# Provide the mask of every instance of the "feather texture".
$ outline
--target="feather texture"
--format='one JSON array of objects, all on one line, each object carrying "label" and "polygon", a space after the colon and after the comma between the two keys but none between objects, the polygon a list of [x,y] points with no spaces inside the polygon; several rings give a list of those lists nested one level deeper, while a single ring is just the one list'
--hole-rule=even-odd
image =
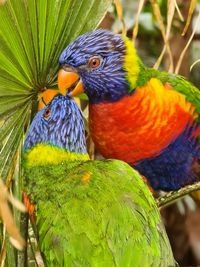
[{"label": "feather texture", "polygon": [[[126,38],[104,30],[87,33],[74,41],[63,51],[60,63],[65,64],[71,64],[68,60],[61,61],[64,54],[69,54],[71,46],[76,47],[77,42],[81,43],[84,39],[84,57],[91,56],[91,52],[97,56],[105,51],[102,63],[99,68],[92,71],[87,70],[80,72],[81,65],[75,68],[83,81],[84,89],[89,98],[89,126],[93,140],[99,151],[107,158],[114,158],[123,160],[135,167],[147,178],[154,189],[159,189],[167,191],[176,190],[185,185],[198,181],[200,177],[196,171],[200,156],[199,143],[200,124],[199,123],[200,101],[200,93],[198,89],[181,76],[158,71],[150,68],[145,67],[139,58],[133,44]],[[111,39],[116,41],[110,51],[99,49],[99,41],[101,38],[109,44]],[[76,60],[76,58],[81,52],[77,47],[75,56],[72,56],[71,60]],[[100,80],[103,73],[104,79],[108,81],[106,84]],[[115,49],[119,45],[125,49]],[[114,50],[117,54],[114,58],[112,53]],[[92,50],[89,48],[92,42]]]},{"label": "feather texture", "polygon": [[[156,203],[148,188],[137,171],[133,170],[128,164],[117,160],[91,161],[87,159],[87,154],[78,152],[87,149],[81,145],[86,143],[82,127],[83,123],[78,108],[70,98],[66,97],[56,96],[48,106],[38,112],[31,125],[25,142],[24,155],[24,163],[26,182],[26,189],[31,198],[32,202],[36,203],[36,222],[41,250],[45,257],[46,265],[50,267],[59,266],[101,267],[105,266],[122,267],[126,266],[143,267],[161,267],[176,266],[170,246]],[[73,138],[75,146],[66,145],[66,138],[70,138],[68,144],[71,144]]]},{"label": "feather texture", "polygon": [[[41,249],[45,256],[47,266],[103,266],[118,266],[122,267],[127,266],[142,267],[147,266],[161,267],[175,266],[174,260],[166,233],[153,197],[137,172],[123,162],[108,160],[106,161],[88,161],[84,163],[79,161],[72,161],[56,165],[46,165],[28,168],[26,174],[28,185],[27,189],[31,196],[33,201],[37,202],[37,225]],[[91,173],[88,182],[82,179],[87,172]]]}]

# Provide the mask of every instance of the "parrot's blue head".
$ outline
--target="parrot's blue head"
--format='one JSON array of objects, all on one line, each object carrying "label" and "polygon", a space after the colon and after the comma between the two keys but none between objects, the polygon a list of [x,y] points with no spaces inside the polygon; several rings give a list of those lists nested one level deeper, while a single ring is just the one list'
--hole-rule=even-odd
[{"label": "parrot's blue head", "polygon": [[[90,102],[95,103],[116,101],[130,93],[130,87],[133,89],[134,84],[131,82],[136,80],[136,76],[138,75],[139,61],[132,43],[127,37],[122,37],[109,31],[100,29],[100,30],[93,31],[80,36],[66,47],[59,58],[59,63],[66,74],[73,73],[77,73],[76,77],[71,79],[69,74],[65,79],[63,73],[60,72],[58,78],[58,82],[61,92],[67,89],[72,91],[72,96],[80,92],[80,88],[82,87],[84,92],[88,95]],[[132,76],[131,80],[129,76]]]},{"label": "parrot's blue head", "polygon": [[85,134],[84,125],[82,116],[81,112],[76,104],[73,99],[67,96],[57,95],[49,104],[37,113],[32,122],[27,134],[24,146],[24,151],[32,148],[39,144],[49,145],[61,148],[66,150],[70,152],[79,153],[86,153]]}]

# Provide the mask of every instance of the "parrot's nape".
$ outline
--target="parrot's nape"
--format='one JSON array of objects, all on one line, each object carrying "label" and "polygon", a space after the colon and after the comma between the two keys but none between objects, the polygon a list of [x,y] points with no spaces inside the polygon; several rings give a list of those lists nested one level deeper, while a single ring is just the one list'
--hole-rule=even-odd
[{"label": "parrot's nape", "polygon": [[91,161],[86,151],[83,119],[80,111],[73,100],[68,97],[58,95],[45,107],[37,113],[30,126],[24,145],[24,163],[26,183],[26,189],[31,199],[36,205],[36,223],[39,239],[39,244],[47,266],[64,266],[101,267],[108,266],[160,267],[176,266],[172,253],[169,242],[154,199],[139,174],[126,163],[116,160]]},{"label": "parrot's nape", "polygon": [[185,79],[180,76],[145,67],[141,61],[131,41],[126,37],[101,29],[80,36],[66,47],[59,58],[60,69],[58,77],[58,84],[61,92],[65,95],[68,89],[69,95],[74,96],[84,91],[89,97],[89,126],[91,135],[96,147],[105,158],[113,158],[123,160],[138,170],[141,174],[147,178],[153,189],[167,191],[179,189],[184,186],[199,181],[200,168],[199,163],[200,157],[199,140],[200,126],[199,122],[200,100],[200,91]]}]

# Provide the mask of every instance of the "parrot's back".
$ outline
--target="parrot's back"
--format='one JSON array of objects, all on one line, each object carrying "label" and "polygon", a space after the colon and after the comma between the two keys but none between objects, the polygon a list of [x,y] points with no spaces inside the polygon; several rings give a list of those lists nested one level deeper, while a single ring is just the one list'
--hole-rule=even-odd
[{"label": "parrot's back", "polygon": [[148,189],[137,172],[135,171],[125,163],[115,160],[108,160],[104,161],[66,162],[56,165],[45,165],[29,167],[25,166],[25,173],[27,180],[27,189],[33,201],[37,202],[36,222],[38,231],[41,250],[45,256],[47,266],[102,266],[139,267],[175,266],[175,264],[168,239],[166,234],[155,202]]}]

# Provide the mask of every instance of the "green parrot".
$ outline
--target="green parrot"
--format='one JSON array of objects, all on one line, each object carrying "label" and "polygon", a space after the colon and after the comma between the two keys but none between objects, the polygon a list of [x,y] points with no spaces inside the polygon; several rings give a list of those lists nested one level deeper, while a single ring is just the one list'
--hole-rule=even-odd
[{"label": "green parrot", "polygon": [[143,181],[138,173],[126,163],[118,160],[90,160],[86,150],[85,133],[82,115],[78,107],[69,96],[56,95],[51,102],[37,113],[32,122],[26,137],[23,156],[26,184],[25,188],[30,197],[32,203],[36,205],[36,223],[39,239],[39,244],[47,266],[54,266],[110,267],[114,266],[123,267],[129,266],[134,267],[163,267],[176,266],[168,239],[156,203],[147,186]]}]

